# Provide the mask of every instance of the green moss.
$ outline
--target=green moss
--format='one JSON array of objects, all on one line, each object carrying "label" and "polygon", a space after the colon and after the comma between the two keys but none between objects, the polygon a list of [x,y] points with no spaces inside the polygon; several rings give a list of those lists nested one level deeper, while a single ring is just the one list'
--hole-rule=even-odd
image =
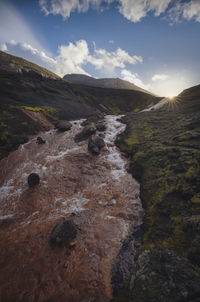
[{"label": "green moss", "polygon": [[51,120],[55,121],[58,120],[58,113],[56,109],[52,107],[47,106],[41,107],[35,107],[23,106],[20,108],[24,108],[23,109],[35,112],[41,112],[47,117]]},{"label": "green moss", "polygon": [[1,134],[0,140],[1,138],[1,142],[6,143],[7,142],[10,135],[8,131],[7,130],[5,131]]},{"label": "green moss", "polygon": [[109,108],[112,113],[112,114],[117,115],[121,113],[121,111],[119,107],[113,106],[109,106]]}]

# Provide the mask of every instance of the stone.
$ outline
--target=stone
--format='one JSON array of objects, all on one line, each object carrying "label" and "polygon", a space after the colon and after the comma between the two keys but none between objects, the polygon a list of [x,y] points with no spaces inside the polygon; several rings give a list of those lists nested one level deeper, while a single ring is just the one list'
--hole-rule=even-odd
[{"label": "stone", "polygon": [[63,120],[61,120],[57,122],[55,126],[57,130],[61,132],[68,131],[71,129],[72,125],[69,121]]},{"label": "stone", "polygon": [[93,154],[99,155],[97,154],[99,154],[101,149],[105,146],[104,140],[100,137],[98,136],[93,136],[92,138],[91,136],[88,142],[88,150]]},{"label": "stone", "polygon": [[104,132],[106,129],[106,127],[103,121],[101,121],[97,123],[96,126],[97,130],[101,132]]},{"label": "stone", "polygon": [[47,142],[41,138],[42,137],[37,137],[37,144],[45,144]]},{"label": "stone", "polygon": [[73,240],[76,238],[77,234],[77,227],[73,221],[72,219],[66,219],[66,220],[59,223],[54,227],[51,233],[50,238],[51,243],[57,245],[61,245],[65,244],[69,246],[67,247],[73,246],[74,244]]},{"label": "stone", "polygon": [[40,183],[40,179],[39,175],[35,173],[31,173],[28,177],[28,184],[31,188],[32,187],[39,184]]},{"label": "stone", "polygon": [[172,251],[166,249],[164,250],[146,250],[141,253],[135,265],[135,279],[130,290],[130,301],[133,302],[141,301],[146,302],[151,302],[155,301],[160,302],[171,302],[190,301],[197,302],[199,301],[200,287],[200,278],[199,280],[200,271],[198,267],[193,265],[187,260],[179,256]]},{"label": "stone", "polygon": [[96,127],[94,123],[91,123],[91,124],[84,127],[82,131],[75,136],[75,142],[79,142],[87,139],[92,135],[96,133]]}]

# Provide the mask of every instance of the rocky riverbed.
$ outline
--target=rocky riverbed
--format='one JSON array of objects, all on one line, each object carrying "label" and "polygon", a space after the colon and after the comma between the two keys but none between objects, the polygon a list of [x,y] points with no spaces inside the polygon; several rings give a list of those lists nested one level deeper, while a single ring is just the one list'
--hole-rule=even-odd
[{"label": "rocky riverbed", "polygon": [[[139,185],[126,170],[127,159],[120,153],[114,143],[117,136],[125,130],[125,125],[119,122],[117,116],[105,116],[106,129],[102,134],[105,144],[99,155],[93,155],[88,151],[87,140],[76,143],[73,138],[81,131],[82,120],[72,122],[72,130],[65,132],[59,132],[52,130],[42,134],[42,138],[46,143],[37,145],[37,137],[33,137],[30,141],[12,153],[1,161],[0,182],[0,200],[1,204],[0,223],[1,294],[0,301],[54,301],[87,302],[91,301],[102,302],[110,301],[113,295],[118,292],[122,283],[129,279],[131,274],[129,270],[134,261],[134,256],[139,242],[132,235],[137,232],[142,222],[143,212],[141,201],[139,197],[140,189]],[[50,235],[55,225],[69,218],[76,227],[75,237],[69,245],[54,245],[50,240]],[[27,176],[32,173],[37,173],[40,177],[40,184],[32,187],[27,185]]]}]

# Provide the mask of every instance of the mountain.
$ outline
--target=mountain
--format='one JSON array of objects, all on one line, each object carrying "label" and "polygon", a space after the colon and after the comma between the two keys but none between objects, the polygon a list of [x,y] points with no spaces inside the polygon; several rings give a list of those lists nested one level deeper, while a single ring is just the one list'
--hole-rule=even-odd
[{"label": "mountain", "polygon": [[39,112],[47,117],[50,121],[55,123],[56,119],[62,119],[71,120],[83,118],[103,112],[112,113],[123,113],[127,111],[138,110],[152,103],[157,103],[160,99],[148,94],[137,91],[110,89],[105,89],[74,84],[69,83],[53,73],[37,65],[20,58],[16,57],[0,51],[0,89],[1,93],[0,108],[0,158],[8,154],[8,150],[11,150],[17,146],[16,141],[24,141],[17,136],[22,135],[31,135],[46,127],[38,123],[39,118],[36,120],[30,117],[30,112]]},{"label": "mountain", "polygon": [[86,75],[80,74],[67,74],[62,78],[72,83],[82,84],[84,85],[98,87],[104,88],[123,89],[138,91],[139,91],[153,95],[155,95],[154,94],[131,83],[127,81],[123,80],[119,78],[108,78],[96,79],[92,77]]}]

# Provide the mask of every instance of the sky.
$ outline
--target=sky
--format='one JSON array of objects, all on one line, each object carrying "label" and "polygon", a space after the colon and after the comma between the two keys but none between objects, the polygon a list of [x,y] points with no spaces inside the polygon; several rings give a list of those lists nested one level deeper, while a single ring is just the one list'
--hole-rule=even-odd
[{"label": "sky", "polygon": [[172,97],[189,87],[200,84],[200,0],[0,0],[0,50],[26,59],[50,70],[61,76],[71,73],[79,73],[89,75],[98,78],[112,77],[127,80],[160,96]]}]

